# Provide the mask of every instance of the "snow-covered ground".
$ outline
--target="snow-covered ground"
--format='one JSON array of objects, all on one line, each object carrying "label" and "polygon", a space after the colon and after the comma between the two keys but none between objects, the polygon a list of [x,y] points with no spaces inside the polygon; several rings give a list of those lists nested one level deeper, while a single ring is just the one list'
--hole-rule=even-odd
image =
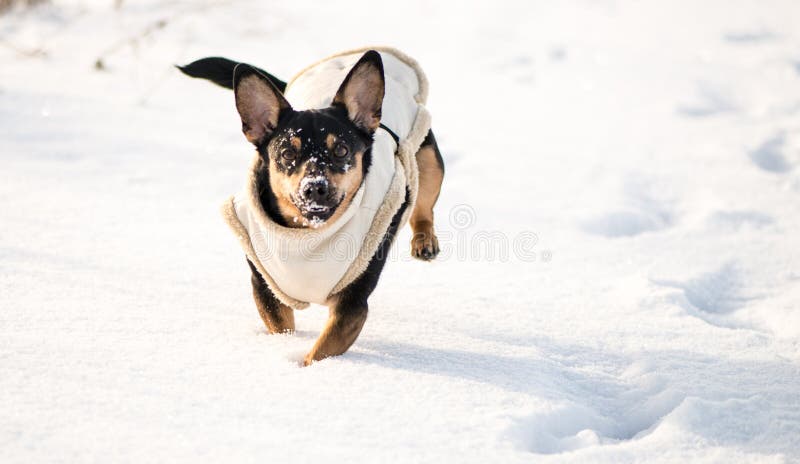
[{"label": "snow-covered ground", "polygon": [[[789,1],[644,1],[396,2],[152,1],[96,2],[72,0],[0,16],[0,462],[312,462],[324,457],[335,462],[799,462],[800,449],[800,3]],[[372,299],[370,317],[360,338],[347,354],[304,368],[297,367],[327,318],[319,306],[300,312],[295,336],[267,335],[250,296],[249,273],[240,249],[217,213],[221,200],[241,187],[252,152],[242,135],[230,92],[181,75],[170,66],[213,54],[251,62],[283,77],[332,52],[374,43],[398,46],[422,62],[431,82],[430,107],[448,170],[436,217],[444,255],[432,265],[410,260],[406,229]]]}]

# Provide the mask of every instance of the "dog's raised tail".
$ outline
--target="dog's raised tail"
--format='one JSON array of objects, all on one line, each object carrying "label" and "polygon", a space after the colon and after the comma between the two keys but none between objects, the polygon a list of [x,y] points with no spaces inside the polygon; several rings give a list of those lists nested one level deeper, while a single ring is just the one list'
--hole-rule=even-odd
[{"label": "dog's raised tail", "polygon": [[[233,89],[233,73],[236,66],[240,62],[221,57],[207,57],[195,61],[183,66],[175,65],[179,70],[190,77],[206,79],[222,87],[229,89]],[[269,73],[259,68],[254,68],[258,71],[268,77],[278,90],[282,92],[286,89],[286,83]]]}]

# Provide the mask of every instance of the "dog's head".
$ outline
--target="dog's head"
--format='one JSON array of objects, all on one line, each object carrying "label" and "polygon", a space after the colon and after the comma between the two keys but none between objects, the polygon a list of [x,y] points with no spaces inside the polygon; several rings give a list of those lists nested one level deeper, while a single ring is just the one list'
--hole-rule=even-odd
[{"label": "dog's head", "polygon": [[239,64],[234,71],[234,89],[237,109],[241,117],[243,133],[248,140],[256,146],[262,159],[262,169],[268,170],[269,186],[280,214],[288,225],[294,227],[318,227],[334,219],[345,210],[362,183],[369,164],[374,131],[379,127],[385,86],[382,62],[378,52],[368,51],[354,66],[342,83],[330,106],[326,109],[295,111],[267,77],[248,65]]}]

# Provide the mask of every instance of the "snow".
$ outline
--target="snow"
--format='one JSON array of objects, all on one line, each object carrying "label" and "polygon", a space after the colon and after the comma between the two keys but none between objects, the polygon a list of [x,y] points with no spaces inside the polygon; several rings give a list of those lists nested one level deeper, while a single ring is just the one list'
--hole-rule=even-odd
[{"label": "snow", "polygon": [[[406,2],[399,8],[354,0],[319,2],[130,2],[55,0],[52,4],[0,15],[0,374],[0,454],[3,462],[242,462],[331,460],[335,462],[800,462],[800,28],[800,5],[791,1],[605,1],[450,3]],[[297,334],[267,335],[250,296],[249,270],[238,246],[217,212],[221,199],[241,189],[253,151],[244,139],[230,92],[181,75],[170,66],[213,54],[247,61],[284,78],[329,53],[373,43],[395,45],[420,61],[431,80],[430,108],[448,171],[435,218],[443,255],[431,265],[409,258],[409,231],[404,229],[370,304],[370,317],[350,352],[303,369],[297,366],[325,323],[326,310],[316,307],[297,313]]]}]

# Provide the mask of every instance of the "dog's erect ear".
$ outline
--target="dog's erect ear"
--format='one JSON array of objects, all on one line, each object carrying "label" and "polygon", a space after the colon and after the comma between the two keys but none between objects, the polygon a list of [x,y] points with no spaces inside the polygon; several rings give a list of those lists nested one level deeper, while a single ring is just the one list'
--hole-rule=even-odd
[{"label": "dog's erect ear", "polygon": [[290,110],[291,106],[276,87],[271,83],[269,79],[254,68],[246,64],[238,64],[234,70],[233,75],[233,82],[236,106],[242,120],[242,130],[247,140],[259,147],[275,129],[282,111]]},{"label": "dog's erect ear", "polygon": [[341,104],[347,109],[349,118],[359,127],[371,134],[377,129],[380,123],[382,106],[385,90],[384,70],[380,54],[373,49],[364,54],[351,70],[341,85],[333,100],[333,104]]}]

